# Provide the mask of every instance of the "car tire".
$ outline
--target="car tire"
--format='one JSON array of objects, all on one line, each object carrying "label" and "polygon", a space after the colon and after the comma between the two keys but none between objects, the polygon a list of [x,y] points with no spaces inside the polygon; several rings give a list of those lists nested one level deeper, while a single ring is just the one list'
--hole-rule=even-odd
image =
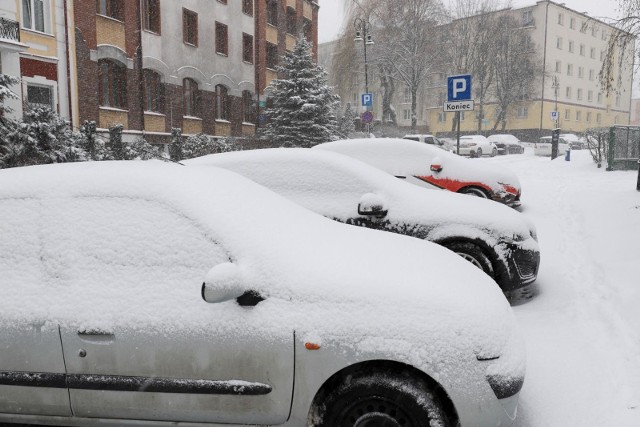
[{"label": "car tire", "polygon": [[481,188],[477,187],[467,187],[460,189],[458,192],[462,194],[466,194],[482,198],[489,199],[490,199],[490,194],[485,190]]},{"label": "car tire", "polygon": [[497,154],[497,150],[495,147],[492,151],[491,157],[495,157]]},{"label": "car tire", "polygon": [[447,427],[452,425],[449,420],[443,405],[439,401],[436,395],[430,391],[425,383],[408,374],[400,375],[380,372],[357,377],[349,377],[339,386],[328,395],[315,417],[312,425],[316,427],[354,427],[365,426],[388,427],[396,426],[413,427],[432,425]]},{"label": "car tire", "polygon": [[491,260],[480,247],[475,244],[468,242],[453,242],[451,243],[444,244],[445,247],[456,253],[466,260],[470,262],[491,277],[495,279],[494,269]]}]

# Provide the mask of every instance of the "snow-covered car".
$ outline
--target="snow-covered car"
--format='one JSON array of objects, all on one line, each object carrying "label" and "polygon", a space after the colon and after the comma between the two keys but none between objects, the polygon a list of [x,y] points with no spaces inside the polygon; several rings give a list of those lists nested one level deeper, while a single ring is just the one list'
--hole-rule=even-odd
[{"label": "snow-covered car", "polygon": [[213,168],[198,168],[154,162],[94,162],[2,169],[0,175],[0,422],[86,426],[156,426],[214,424],[313,426],[407,425],[478,426],[510,425],[514,419],[525,367],[524,351],[509,304],[491,279],[460,257],[434,244],[409,237],[343,225],[317,215],[236,174]]},{"label": "snow-covered car", "polygon": [[488,156],[495,157],[498,153],[498,148],[483,135],[466,135],[460,137],[460,150],[458,154],[463,156],[476,157]]},{"label": "snow-covered car", "polygon": [[560,137],[564,139],[569,145],[572,150],[580,150],[586,148],[587,144],[585,139],[580,137],[575,134],[569,133],[564,134],[560,134]]},{"label": "snow-covered car", "polygon": [[[552,152],[552,136],[544,136],[546,137],[541,137],[534,147],[534,154],[537,156],[551,156]],[[565,155],[566,151],[570,149],[570,146],[567,140],[566,141],[563,137],[559,137],[558,146],[558,156]]]},{"label": "snow-covered car", "polygon": [[220,167],[236,172],[321,215],[344,223],[411,236],[435,242],[457,253],[494,279],[504,291],[518,289],[536,280],[540,257],[534,226],[519,213],[505,206],[481,199],[440,191],[427,191],[399,180],[370,165],[340,154],[317,150],[280,148],[216,154],[185,161],[187,165],[202,165]]},{"label": "snow-covered car", "polygon": [[403,140],[404,139],[412,140],[429,144],[433,145],[446,151],[452,152],[451,147],[433,135],[427,134],[410,134],[403,136]]},{"label": "snow-covered car", "polygon": [[333,151],[350,156],[372,165],[408,182],[431,189],[438,188],[494,200],[514,207],[520,205],[521,187],[517,176],[506,168],[494,164],[489,165],[461,157],[422,143],[408,140],[389,138],[378,138],[376,139],[360,139],[335,141],[316,145],[312,149]]},{"label": "snow-covered car", "polygon": [[495,134],[488,137],[487,138],[490,142],[494,143],[497,148],[499,155],[514,154],[524,154],[524,145],[522,145],[518,138],[513,135],[509,134]]}]

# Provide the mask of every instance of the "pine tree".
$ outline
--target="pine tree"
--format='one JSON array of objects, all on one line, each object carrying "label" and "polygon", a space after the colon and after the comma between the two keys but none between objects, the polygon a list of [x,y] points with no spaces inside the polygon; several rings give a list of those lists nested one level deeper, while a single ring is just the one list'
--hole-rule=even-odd
[{"label": "pine tree", "polygon": [[345,138],[349,138],[349,135],[355,132],[355,124],[356,116],[351,108],[351,104],[347,104],[344,114],[340,119],[339,124],[339,129],[340,137]]},{"label": "pine tree", "polygon": [[311,44],[303,37],[299,37],[293,51],[286,54],[282,61],[284,65],[277,68],[280,78],[272,81],[270,87],[273,102],[273,106],[265,111],[269,121],[265,130],[265,135],[272,140],[275,145],[285,146],[310,147],[323,142],[337,139],[338,135],[337,122],[335,110],[339,98],[332,93],[332,89],[327,85],[327,74],[322,68],[314,64],[311,53]]},{"label": "pine tree", "polygon": [[7,140],[8,134],[14,130],[17,124],[5,114],[11,112],[11,109],[4,105],[5,100],[10,99],[17,99],[18,97],[9,87],[20,82],[16,77],[9,76],[4,74],[0,74],[0,168],[4,163],[3,158],[10,153],[11,149],[8,145]]}]

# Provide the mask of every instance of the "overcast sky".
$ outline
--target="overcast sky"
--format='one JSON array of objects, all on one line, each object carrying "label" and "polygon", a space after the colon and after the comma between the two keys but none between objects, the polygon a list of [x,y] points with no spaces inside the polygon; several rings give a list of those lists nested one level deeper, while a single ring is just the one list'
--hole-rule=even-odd
[{"label": "overcast sky", "polygon": [[[319,41],[320,43],[332,40],[336,38],[340,31],[343,23],[343,10],[345,2],[359,0],[317,0],[320,6],[319,19]],[[565,3],[566,6],[579,12],[586,12],[591,16],[598,18],[613,18],[617,16],[617,0],[558,0],[557,3]],[[536,0],[512,0],[513,7],[521,7],[535,4]]]}]

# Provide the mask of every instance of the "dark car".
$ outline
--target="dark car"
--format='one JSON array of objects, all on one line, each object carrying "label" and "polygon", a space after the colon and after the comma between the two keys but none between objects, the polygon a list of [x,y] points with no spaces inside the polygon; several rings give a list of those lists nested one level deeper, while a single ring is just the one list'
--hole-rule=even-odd
[{"label": "dark car", "polygon": [[539,253],[535,228],[522,214],[504,205],[479,198],[435,190],[425,190],[397,179],[391,175],[362,162],[340,154],[319,150],[280,148],[216,154],[186,161],[188,165],[209,165],[232,170],[326,217],[349,224],[406,235],[435,242],[459,254],[493,278],[504,291],[518,289],[536,280],[539,264]]}]

